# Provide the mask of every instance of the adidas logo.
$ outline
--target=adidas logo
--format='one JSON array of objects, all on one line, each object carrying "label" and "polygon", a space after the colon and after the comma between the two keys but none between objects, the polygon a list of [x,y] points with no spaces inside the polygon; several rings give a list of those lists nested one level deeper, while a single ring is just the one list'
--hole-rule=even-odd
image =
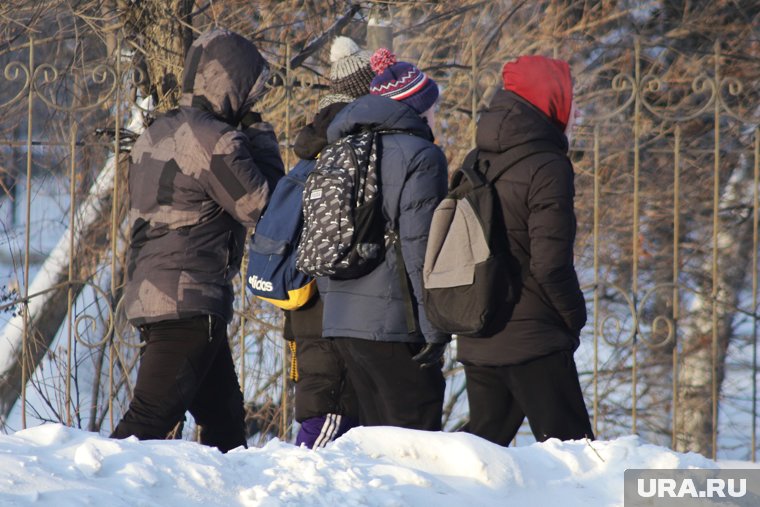
[{"label": "adidas logo", "polygon": [[249,276],[248,282],[251,287],[256,290],[267,292],[271,292],[273,290],[273,286],[272,282],[261,279],[257,276]]}]

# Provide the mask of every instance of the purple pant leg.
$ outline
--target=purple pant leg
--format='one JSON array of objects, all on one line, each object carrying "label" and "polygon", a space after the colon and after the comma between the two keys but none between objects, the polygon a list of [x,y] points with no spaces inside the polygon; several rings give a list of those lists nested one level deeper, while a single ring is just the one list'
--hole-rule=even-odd
[{"label": "purple pant leg", "polygon": [[295,443],[298,446],[304,445],[310,448],[324,447],[327,443],[336,439],[353,427],[357,426],[358,422],[352,418],[336,414],[328,414],[326,415],[307,419],[302,422]]}]

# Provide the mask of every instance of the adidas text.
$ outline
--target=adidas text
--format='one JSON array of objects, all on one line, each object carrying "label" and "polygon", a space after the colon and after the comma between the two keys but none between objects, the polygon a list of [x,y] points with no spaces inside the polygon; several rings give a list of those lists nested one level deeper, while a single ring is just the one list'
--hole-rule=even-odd
[{"label": "adidas text", "polygon": [[267,292],[271,292],[273,290],[273,286],[272,282],[261,279],[254,275],[249,277],[248,282],[251,287],[256,290]]}]

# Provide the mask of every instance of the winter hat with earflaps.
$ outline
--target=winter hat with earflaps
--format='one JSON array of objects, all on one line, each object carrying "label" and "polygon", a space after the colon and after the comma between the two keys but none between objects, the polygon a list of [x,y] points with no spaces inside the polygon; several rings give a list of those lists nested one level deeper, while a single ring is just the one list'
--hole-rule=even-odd
[{"label": "winter hat with earflaps", "polygon": [[336,94],[348,96],[353,99],[368,94],[370,83],[374,77],[370,64],[370,56],[369,52],[361,50],[353,40],[344,36],[337,36],[332,44],[330,54],[331,67],[330,72],[330,94]]},{"label": "winter hat with earflaps", "polygon": [[573,98],[572,79],[569,67],[566,61],[536,55],[531,56],[523,56],[504,64],[502,72],[504,89],[515,93],[543,112],[561,131],[565,133],[570,117]]},{"label": "winter hat with earflaps", "polygon": [[429,77],[413,64],[406,62],[399,62],[394,54],[385,48],[379,48],[370,59],[371,66],[377,75],[372,81],[370,88],[370,94],[384,96],[404,103],[411,107],[419,114],[423,113],[433,106],[439,95],[438,87],[434,80]]}]

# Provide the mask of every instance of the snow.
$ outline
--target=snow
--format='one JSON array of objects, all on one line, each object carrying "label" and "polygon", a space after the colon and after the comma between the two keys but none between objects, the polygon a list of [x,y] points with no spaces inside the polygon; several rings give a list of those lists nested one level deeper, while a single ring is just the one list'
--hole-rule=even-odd
[{"label": "snow", "polygon": [[[623,474],[626,468],[718,468],[719,464],[695,453],[684,454],[647,444],[635,436],[595,442],[551,440],[522,447],[503,448],[466,433],[427,432],[387,427],[357,427],[325,448],[313,451],[273,439],[262,448],[238,448],[224,455],[214,449],[184,440],[160,441],[116,440],[57,424],[47,424],[0,437],[0,506],[43,506],[180,507],[314,505],[382,506],[435,505],[439,507],[470,505],[504,505],[507,499],[510,506],[551,505],[594,507],[621,506],[623,499]],[[747,462],[729,462],[727,468],[759,467]]]}]

